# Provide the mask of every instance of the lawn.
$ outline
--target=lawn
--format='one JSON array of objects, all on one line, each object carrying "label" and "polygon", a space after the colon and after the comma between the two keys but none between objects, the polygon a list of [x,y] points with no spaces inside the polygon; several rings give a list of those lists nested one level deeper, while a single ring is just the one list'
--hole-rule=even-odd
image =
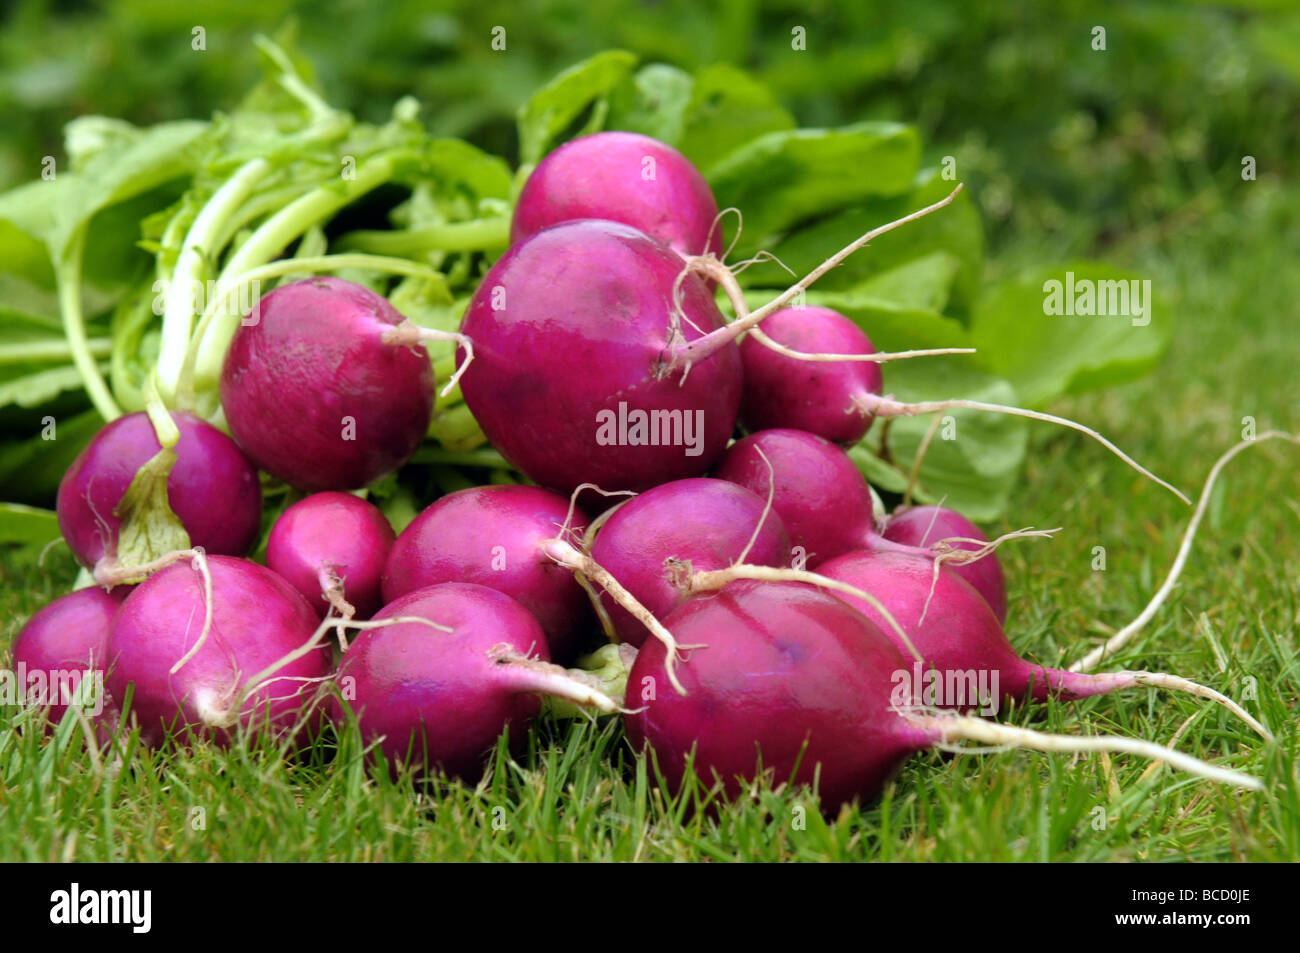
[{"label": "lawn", "polygon": [[[1112,732],[1155,739],[1265,778],[1267,793],[1242,794],[1128,757],[1044,755],[1022,752],[912,758],[880,801],[821,817],[809,790],[766,785],[726,812],[691,810],[705,786],[672,800],[655,787],[653,766],[631,752],[616,724],[544,720],[530,733],[526,755],[515,761],[502,750],[479,787],[404,777],[396,783],[368,765],[357,737],[329,738],[290,758],[267,745],[223,751],[205,745],[184,756],[133,749],[123,765],[101,764],[73,733],[61,750],[41,746],[32,734],[0,733],[0,858],[39,860],[341,860],[580,859],[637,860],[1300,860],[1300,802],[1296,769],[1300,596],[1300,451],[1278,443],[1252,449],[1230,465],[1176,595],[1114,666],[1179,672],[1239,698],[1254,678],[1259,701],[1246,704],[1280,735],[1275,746],[1260,743],[1220,710],[1186,697],[1142,691],[1006,714],[1011,723],[1076,734]],[[1216,455],[1239,438],[1243,417],[1295,430],[1300,399],[1294,319],[1300,276],[1291,265],[1300,240],[1295,191],[1262,180],[1194,217],[1105,250],[1172,292],[1178,323],[1168,358],[1143,382],[1056,404],[1053,410],[1090,422],[1193,495]],[[1018,649],[1045,663],[1065,663],[1139,611],[1171,562],[1190,511],[1082,439],[1041,426],[1006,528],[1061,525],[1056,539],[1022,541],[1003,550],[1010,591],[1009,631]],[[0,564],[1,641],[8,643],[29,614],[68,585],[75,565],[58,546],[44,557],[8,554]],[[998,263],[1011,269],[1022,250],[1013,243]],[[1106,548],[1106,571],[1092,570],[1095,546]]]}]

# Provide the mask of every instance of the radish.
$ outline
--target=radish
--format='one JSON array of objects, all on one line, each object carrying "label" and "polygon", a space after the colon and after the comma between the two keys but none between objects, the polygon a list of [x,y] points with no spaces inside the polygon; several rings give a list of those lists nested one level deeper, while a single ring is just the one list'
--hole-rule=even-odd
[{"label": "radish", "polygon": [[867,433],[874,418],[857,395],[882,393],[882,372],[877,363],[841,360],[817,362],[791,358],[770,347],[772,341],[799,352],[844,355],[870,355],[876,352],[869,338],[853,321],[828,308],[806,306],[779,310],[764,321],[758,333],[750,332],[740,344],[745,384],[741,415],[750,430],[785,428],[806,431],[838,443],[855,444]]},{"label": "radish", "polygon": [[277,730],[296,729],[312,696],[311,688],[327,679],[332,663],[315,610],[291,584],[269,569],[243,559],[190,553],[191,561],[175,562],[153,574],[129,594],[113,623],[105,648],[108,693],[121,700],[132,685],[131,715],[138,721],[142,740],[151,745],[161,744],[171,732],[191,731],[225,745],[238,725],[257,731],[266,724]]},{"label": "radish", "polygon": [[[886,523],[884,536],[877,530],[870,487],[846,452],[822,437],[796,430],[779,429],[757,432],[736,442],[721,458],[714,475],[763,494],[774,478],[773,508],[789,531],[799,567],[817,568],[823,561],[845,553],[863,550],[904,552],[937,560],[975,586],[1003,620],[1006,612],[1005,581],[992,549],[1010,538],[1051,535],[1047,530],[1022,529],[988,543],[978,529],[951,509],[941,521],[932,513],[943,508],[919,508],[921,517],[897,516],[897,529]],[[912,527],[924,520],[927,531],[918,535]]]},{"label": "radish", "polygon": [[[810,373],[805,366],[781,361],[876,362],[901,358],[970,352],[966,349],[954,349],[877,354],[866,337],[852,337],[846,327],[851,319],[822,308],[810,318],[831,323],[827,329],[802,332],[807,341],[826,341],[833,351],[812,353],[792,349],[768,336],[759,326],[776,315],[821,276],[875,236],[944,206],[960,191],[960,185],[948,198],[871,232],[837,252],[801,280],[751,314],[743,292],[731,271],[711,255],[688,258],[684,273],[715,279],[725,290],[738,317],[727,328],[682,348],[677,360],[689,364],[697,350],[702,356],[712,352],[724,337],[729,340],[745,332],[779,353],[771,358],[759,359],[754,351],[746,364],[757,372],[753,390],[746,398],[761,408],[789,404],[791,415],[803,407],[803,391]],[[822,414],[814,415],[817,427],[834,429],[827,414],[844,413],[859,416],[911,416],[961,408],[1001,413],[1054,423],[1081,432],[1102,444],[1131,468],[1171,491],[1185,503],[1191,502],[1180,490],[1151,473],[1096,431],[1072,420],[1031,410],[962,399],[904,403],[870,389],[876,378],[861,373],[812,371],[812,378],[819,391]],[[779,332],[794,337],[802,323],[797,315],[778,323]]]},{"label": "radish", "polygon": [[[975,706],[970,687],[983,677],[1002,698],[1042,701],[1050,695],[1076,699],[1142,686],[1185,690],[1228,707],[1265,738],[1271,740],[1268,730],[1231,700],[1213,690],[1174,675],[1141,671],[1127,671],[1094,675],[1059,670],[1031,663],[1017,655],[990,606],[972,586],[947,570],[935,571],[934,563],[906,553],[866,552],[844,554],[819,566],[819,574],[875,595],[905,632],[921,658],[916,664],[917,683],[924,677],[922,666],[935,672],[938,680],[928,679],[927,691],[934,690],[942,697],[917,699],[939,708]],[[874,606],[842,590],[837,595],[879,625],[901,651],[908,651]],[[980,703],[996,711],[996,699],[979,699]],[[943,697],[949,687],[960,697]]]},{"label": "radish", "polygon": [[[789,566],[791,554],[789,541],[779,516],[765,508],[765,500],[743,487],[720,480],[693,478],[660,485],[617,507],[598,530],[590,556],[613,575],[650,613],[662,618],[682,600],[682,592],[665,574],[665,560],[690,561],[696,570],[722,569],[740,561],[767,566]],[[644,626],[604,593],[600,598],[620,641],[640,646],[648,634]]]},{"label": "radish", "polygon": [[590,628],[590,608],[586,594],[571,570],[558,564],[546,553],[546,545],[568,525],[578,534],[586,530],[586,521],[577,516],[570,518],[569,500],[550,491],[522,485],[471,487],[448,494],[430,505],[399,535],[386,560],[382,578],[383,602],[390,603],[412,591],[439,583],[459,582],[485,585],[513,597],[539,620],[554,658],[567,660],[577,651],[580,638]]},{"label": "radish", "polygon": [[788,533],[795,552],[810,567],[841,553],[861,548],[876,535],[870,486],[848,455],[828,440],[800,430],[774,429],[751,434],[734,443],[721,458],[713,472],[717,478],[738,484],[765,498],[772,488],[772,506]]},{"label": "radish", "polygon": [[[48,718],[51,723],[58,723],[67,709],[67,702],[85,675],[93,673],[103,683],[105,644],[113,621],[130,587],[119,586],[109,592],[92,585],[61,596],[35,613],[21,629],[11,646],[12,662],[18,677],[16,685],[29,701],[48,705]],[[101,697],[99,705],[107,701]]]},{"label": "radish", "polygon": [[[471,583],[444,583],[409,592],[380,610],[371,625],[404,618],[410,620],[368,629],[355,638],[344,655],[336,680],[343,699],[354,709],[364,741],[377,743],[394,768],[404,763],[440,768],[452,776],[474,781],[481,773],[484,761],[504,729],[510,729],[512,749],[519,750],[528,723],[539,714],[542,694],[607,711],[620,711],[618,704],[590,685],[550,663],[546,637],[537,621],[522,605],[499,591]],[[437,631],[415,620],[424,618],[450,628],[449,632]]]},{"label": "radish", "polygon": [[825,811],[856,798],[873,799],[908,755],[933,746],[948,747],[961,740],[1050,751],[1124,751],[1163,761],[1195,774],[1254,790],[1262,787],[1258,779],[1204,763],[1147,741],[1132,738],[1051,736],[968,717],[917,710],[904,677],[911,671],[901,654],[874,623],[839,599],[805,584],[737,581],[716,592],[697,595],[681,605],[664,621],[684,643],[698,643],[678,668],[688,694],[659,691],[666,656],[660,643],[649,640],[640,652],[629,676],[627,706],[638,706],[623,716],[632,745],[652,749],[667,784],[679,789],[689,764],[706,783],[717,777],[732,798],[762,772],[774,772],[776,781],[816,784]]},{"label": "radish", "polygon": [[[673,363],[680,346],[723,326],[722,317],[702,280],[682,274],[683,261],[675,252],[634,228],[609,221],[586,220],[553,226],[512,247],[489,271],[468,306],[461,330],[473,342],[476,356],[461,381],[464,399],[490,441],[514,465],[539,484],[566,494],[585,481],[618,490],[644,490],[667,481],[703,474],[725,446],[733,430],[740,401],[741,371],[738,349],[725,341],[686,371]],[[684,321],[677,325],[674,292],[679,280]]]},{"label": "radish", "polygon": [[[165,455],[153,423],[145,411],[122,416],[105,426],[73,462],[60,482],[57,499],[58,522],[63,536],[79,563],[93,570],[101,583],[119,582],[114,567],[138,565],[163,552],[195,546],[215,554],[242,556],[250,550],[260,533],[262,494],[256,471],[230,438],[196,416],[180,411],[169,413],[170,423],[179,435],[170,453]],[[155,552],[136,551],[138,540],[130,543],[131,554],[120,552],[121,530],[135,505],[126,496],[131,488],[162,497],[139,505],[171,511],[184,529],[180,538],[155,541]],[[157,522],[145,520],[144,531],[161,537],[165,532]]]},{"label": "radish", "polygon": [[308,491],[356,489],[392,472],[408,460],[426,435],[434,400],[432,364],[420,340],[450,336],[406,322],[386,299],[358,284],[333,277],[316,277],[277,287],[257,303],[233,336],[221,375],[220,390],[222,406],[233,437],[259,467],[295,487]]},{"label": "radish", "polygon": [[702,174],[678,150],[646,135],[610,130],[577,138],[554,150],[531,172],[517,201],[511,226],[511,243],[516,245],[549,226],[576,219],[603,219],[630,225],[672,248],[683,256],[721,252],[720,230],[715,227],[719,208]]},{"label": "radish", "polygon": [[[938,506],[915,506],[890,515],[880,539],[915,549],[925,550],[945,540],[955,549],[977,552],[989,543],[987,537],[972,523],[954,510]],[[1007,605],[1005,578],[996,554],[989,553],[984,557],[965,563],[948,562],[948,568],[967,582],[985,599],[1000,623],[1006,623]],[[888,549],[883,545],[868,545],[867,549]]]},{"label": "radish", "polygon": [[341,617],[367,619],[382,607],[381,578],[387,557],[396,537],[384,514],[373,504],[345,492],[323,492],[306,497],[286,509],[276,521],[269,535],[266,557],[267,566],[290,582],[323,617],[331,606]]}]

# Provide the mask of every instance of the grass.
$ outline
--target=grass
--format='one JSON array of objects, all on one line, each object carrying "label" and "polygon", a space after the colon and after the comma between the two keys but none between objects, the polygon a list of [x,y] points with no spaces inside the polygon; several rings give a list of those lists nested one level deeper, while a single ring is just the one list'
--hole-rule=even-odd
[{"label": "grass", "polygon": [[[1300,859],[1296,716],[1300,687],[1300,480],[1300,449],[1276,444],[1253,448],[1231,464],[1177,593],[1114,666],[1179,672],[1239,698],[1253,678],[1259,699],[1246,704],[1280,736],[1266,746],[1222,710],[1187,697],[1143,691],[1005,713],[1005,721],[1072,734],[1111,732],[1167,741],[1185,724],[1178,748],[1262,776],[1268,792],[1249,796],[1126,757],[1042,755],[1028,752],[912,758],[879,801],[822,818],[809,791],[765,784],[726,810],[709,810],[703,785],[670,799],[654,784],[653,766],[631,753],[615,723],[541,721],[516,760],[500,747],[485,781],[473,788],[441,780],[389,779],[350,733],[289,757],[266,742],[223,751],[202,744],[186,755],[132,749],[119,771],[106,769],[89,756],[75,731],[53,741],[13,729],[29,717],[9,707],[0,712],[0,815],[0,860],[559,860],[1260,861]],[[1263,428],[1300,429],[1300,383],[1294,373],[1299,195],[1262,179],[1243,203],[1207,202],[1192,221],[1106,249],[1106,257],[1150,276],[1176,300],[1178,326],[1169,356],[1155,373],[1134,385],[1063,401],[1053,410],[1093,424],[1188,492],[1195,492],[1214,458],[1240,437],[1241,417],[1252,414]],[[1031,459],[1007,527],[1062,525],[1053,541],[1027,541],[1003,550],[1010,590],[1009,633],[1022,652],[1047,664],[1065,664],[1136,614],[1164,576],[1190,512],[1169,495],[1141,481],[1083,438],[1036,426]],[[64,590],[75,570],[65,550],[39,564],[29,551],[0,557],[0,644],[7,645],[30,613]],[[1049,238],[1007,248],[998,265],[1049,258]],[[1091,570],[1096,545],[1106,549],[1106,571]]]}]

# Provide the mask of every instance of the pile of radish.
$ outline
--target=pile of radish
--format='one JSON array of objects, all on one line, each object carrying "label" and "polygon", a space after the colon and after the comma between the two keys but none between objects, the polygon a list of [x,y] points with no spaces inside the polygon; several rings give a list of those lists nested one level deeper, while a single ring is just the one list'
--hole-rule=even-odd
[{"label": "pile of radish", "polygon": [[[1129,751],[1237,787],[1258,788],[1257,779],[1136,738],[1043,735],[996,722],[1000,705],[1142,688],[1185,690],[1225,706],[1265,740],[1269,730],[1221,693],[1167,673],[1063,671],[1024,660],[1014,648],[998,546],[961,514],[937,505],[885,511],[847,451],[877,418],[964,408],[1053,420],[1092,435],[1145,475],[1152,476],[1098,434],[1069,420],[963,399],[904,404],[887,395],[882,363],[962,350],[877,353],[866,330],[833,309],[798,305],[799,293],[872,238],[928,214],[942,215],[949,198],[866,234],[764,306],[751,310],[723,259],[719,209],[701,173],[673,147],[638,134],[605,131],[569,141],[535,166],[515,202],[509,248],[485,272],[456,332],[419,327],[375,290],[336,276],[286,281],[257,302],[231,334],[219,378],[220,412],[205,422],[153,390],[146,409],[111,421],[69,468],[58,495],[58,524],[91,583],[37,612],[14,643],[14,660],[103,673],[103,720],[152,744],[227,744],[249,731],[309,740],[353,722],[395,772],[411,767],[475,780],[504,730],[517,750],[547,696],[623,719],[628,743],[655,760],[666,784],[676,787],[689,769],[734,795],[760,774],[817,786],[824,809],[876,796],[911,753],[966,741],[1049,751]],[[525,482],[455,488],[395,528],[368,490],[409,462],[426,436],[439,394],[456,388],[492,445]],[[625,647],[625,682],[612,684],[574,666],[582,653],[611,642]],[[455,361],[431,358],[432,342],[456,342]],[[185,394],[193,360],[166,391]],[[263,484],[282,502],[263,513]]]}]

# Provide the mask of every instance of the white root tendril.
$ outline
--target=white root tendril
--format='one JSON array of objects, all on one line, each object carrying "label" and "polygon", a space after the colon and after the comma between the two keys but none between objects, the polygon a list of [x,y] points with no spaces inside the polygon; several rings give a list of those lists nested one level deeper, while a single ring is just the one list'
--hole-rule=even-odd
[{"label": "white root tendril", "polygon": [[200,574],[203,582],[204,622],[199,637],[194,644],[169,670],[169,675],[174,675],[199,652],[211,632],[213,621],[213,587],[211,573],[202,547],[196,547],[191,550],[171,554],[156,562],[168,561],[174,562],[181,558],[190,558],[192,568]]},{"label": "white root tendril", "polygon": [[1087,435],[1105,447],[1130,467],[1171,492],[1184,502],[1190,505],[1190,499],[1178,489],[1139,464],[1107,438],[1086,425],[1058,416],[1010,406],[963,399],[906,403],[898,401],[889,396],[865,395],[858,400],[865,411],[881,417],[913,416],[953,409],[970,409],[1004,414],[1053,423]]},{"label": "white root tendril", "polygon": [[1100,646],[1069,667],[1069,671],[1086,672],[1096,667],[1102,659],[1119,651],[1132,640],[1153,617],[1175,587],[1188,558],[1198,529],[1207,511],[1214,485],[1224,467],[1238,454],[1250,446],[1277,438],[1300,446],[1300,435],[1274,430],[1257,434],[1253,439],[1241,441],[1219,457],[1209,472],[1192,517],[1185,531],[1177,554],[1166,579],[1140,614],[1131,622]]},{"label": "white root tendril", "polygon": [[560,666],[519,652],[508,643],[499,643],[488,651],[489,658],[498,665],[511,666],[516,686],[535,693],[553,695],[567,700],[581,707],[591,707],[606,713],[626,713],[627,709],[603,692],[599,686],[586,679],[581,678]]},{"label": "white root tendril", "polygon": [[1243,709],[1239,704],[1221,693],[1207,686],[1173,674],[1142,671],[1122,671],[1115,674],[1120,677],[1129,676],[1139,685],[1186,692],[1201,698],[1212,701],[1224,707],[1240,718],[1265,740],[1271,742],[1276,740],[1274,735],[1260,722]]},{"label": "white root tendril", "polygon": [[[908,475],[907,481],[902,500],[902,506],[906,508],[911,505],[913,493],[919,483],[920,471],[929,449],[943,422],[943,418],[939,416],[934,416],[918,448]],[[937,510],[931,522],[931,527],[938,514]]]},{"label": "white root tendril", "polygon": [[766,454],[761,447],[755,447],[756,451],[762,459],[767,469],[769,486],[764,508],[749,540],[737,559],[733,561],[733,565],[744,564],[757,540],[772,510],[775,492],[775,475],[774,468]]},{"label": "white root tendril", "polygon": [[[968,537],[948,537],[933,544],[929,547],[934,554],[932,580],[929,592],[918,620],[918,624],[923,623],[936,590],[941,571],[945,562],[957,566],[973,563],[991,554],[1003,543],[1013,539],[1038,537],[1051,539],[1053,533],[1061,531],[1061,526],[1048,530],[1035,530],[1031,526],[1002,535],[991,542]],[[962,542],[974,544],[980,548],[974,550],[964,549],[953,544]]]},{"label": "white root tendril", "polygon": [[[345,597],[345,579],[340,575],[336,566],[328,565],[318,568],[318,580],[323,598],[328,602],[331,611],[338,615],[334,616],[342,623],[351,620],[356,614],[355,608]],[[346,652],[348,647],[345,626],[338,623],[335,627],[337,640],[341,651]]]},{"label": "white root tendril", "polygon": [[[616,645],[620,644],[620,639],[612,619],[603,601],[583,572],[575,570],[574,575],[576,580],[586,593],[597,616],[603,632],[610,641]],[[596,536],[603,525],[623,506],[631,500],[624,500],[598,515],[588,526],[581,543],[581,551],[590,557]],[[561,531],[562,536],[568,534],[577,492],[571,499],[569,514]]]},{"label": "white root tendril", "polygon": [[900,715],[922,728],[938,735],[939,746],[955,745],[944,750],[963,751],[954,744],[961,741],[972,741],[1001,747],[1024,748],[1046,752],[1108,752],[1129,753],[1167,764],[1184,772],[1221,783],[1256,791],[1263,790],[1264,786],[1260,779],[1242,772],[1219,767],[1151,741],[1114,735],[1082,736],[1053,735],[987,721],[976,717],[933,713],[921,715],[901,709]]},{"label": "white root tendril", "polygon": [[621,606],[645,626],[666,648],[665,669],[673,688],[681,695],[688,694],[676,675],[675,669],[682,648],[664,625],[630,593],[622,585],[613,575],[562,537],[544,542],[542,548],[544,553],[558,564],[576,572],[580,572],[592,582],[600,586]]},{"label": "white root tendril", "polygon": [[814,586],[852,595],[865,601],[878,611],[917,661],[924,661],[907,634],[892,614],[875,595],[858,588],[811,571],[751,565],[735,565],[722,570],[691,572],[689,561],[668,559],[666,563],[666,570],[673,582],[688,593],[719,589],[731,582],[740,579],[778,582],[782,581],[803,582]]},{"label": "white root tendril", "polygon": [[469,337],[459,332],[452,332],[423,327],[407,319],[394,327],[384,332],[381,339],[384,343],[400,346],[413,346],[427,340],[454,342],[465,349],[465,357],[440,392],[440,396],[445,397],[455,389],[463,375],[474,359],[473,343]]}]

